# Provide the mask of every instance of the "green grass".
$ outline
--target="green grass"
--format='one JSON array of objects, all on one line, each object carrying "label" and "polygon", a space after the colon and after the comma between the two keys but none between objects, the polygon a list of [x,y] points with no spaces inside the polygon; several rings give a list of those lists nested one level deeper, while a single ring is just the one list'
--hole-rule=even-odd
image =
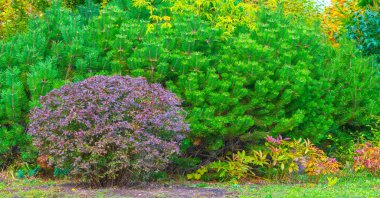
[{"label": "green grass", "polygon": [[307,198],[327,197],[329,198],[333,197],[352,198],[356,197],[360,198],[364,197],[369,198],[374,197],[380,197],[380,178],[373,177],[369,176],[356,176],[352,177],[347,177],[339,178],[338,182],[335,185],[331,186],[328,185],[327,180],[323,180],[318,184],[309,183],[303,184],[292,184],[294,185],[280,184],[264,185],[262,186],[258,185],[254,185],[244,186],[236,190],[241,198],[250,197],[283,198],[294,198],[298,197]]},{"label": "green grass", "polygon": [[[185,181],[179,183],[188,186],[200,188],[224,188],[233,193],[234,197],[236,196],[244,198],[258,197],[271,198],[287,198],[285,197],[293,198],[300,197],[304,198],[333,197],[340,197],[344,198],[357,197],[364,197],[368,198],[375,197],[380,197],[380,178],[365,174],[349,174],[340,178],[335,185],[329,185],[326,178],[322,178],[318,184],[313,183],[291,184],[272,184],[260,185],[256,184],[248,185],[240,185],[224,183],[197,183]],[[44,181],[40,179],[25,179],[21,180],[17,179],[17,180],[0,181],[0,195],[5,198],[10,197],[36,197],[40,198],[49,197],[81,197],[80,189],[74,189],[69,193],[59,186],[67,181]],[[91,191],[92,197],[112,197],[107,193],[110,193],[117,196],[117,194],[113,194],[112,189],[105,190],[103,189],[93,189]],[[172,181],[174,182],[178,184],[178,181]]]},{"label": "green grass", "polygon": [[56,182],[48,180],[46,181],[39,179],[11,179],[13,180],[8,180],[0,182],[0,195],[5,198],[8,197],[37,197],[61,197],[64,195],[60,191],[59,187],[58,187]]}]

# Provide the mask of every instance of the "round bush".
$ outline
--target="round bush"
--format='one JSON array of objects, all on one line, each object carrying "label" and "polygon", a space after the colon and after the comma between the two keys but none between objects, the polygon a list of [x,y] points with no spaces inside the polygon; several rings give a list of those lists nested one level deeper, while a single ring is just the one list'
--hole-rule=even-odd
[{"label": "round bush", "polygon": [[122,183],[141,178],[142,175],[146,175],[166,168],[170,156],[179,152],[179,143],[184,137],[189,127],[185,122],[185,113],[180,106],[181,102],[174,94],[165,90],[160,84],[150,84],[143,78],[136,78],[117,76],[110,77],[102,76],[95,76],[78,83],[69,84],[58,90],[54,90],[40,99],[41,106],[32,110],[30,114],[30,123],[28,129],[29,134],[34,137],[34,144],[39,150],[41,155],[46,155],[50,158],[49,163],[59,168],[71,169],[70,174],[80,176],[86,181],[98,185],[106,185],[112,183]]}]

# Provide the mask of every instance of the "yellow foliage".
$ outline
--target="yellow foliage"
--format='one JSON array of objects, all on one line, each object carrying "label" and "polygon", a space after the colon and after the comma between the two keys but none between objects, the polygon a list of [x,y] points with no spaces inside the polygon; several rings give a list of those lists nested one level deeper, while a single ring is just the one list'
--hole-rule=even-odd
[{"label": "yellow foliage", "polygon": [[[275,9],[281,5],[283,8],[285,14],[297,16],[306,17],[309,22],[319,18],[319,13],[313,0],[265,0],[263,4],[259,3],[259,0],[244,0],[240,1],[232,0],[165,0],[172,4],[170,10],[175,13],[181,14],[188,13],[192,13],[200,17],[209,21],[214,26],[224,30],[224,38],[228,38],[237,27],[243,25],[252,30],[256,30],[256,15],[261,5],[267,6],[270,9]],[[158,16],[154,5],[154,0],[133,0],[132,2],[134,7],[148,10],[150,13],[150,17],[152,25],[159,23],[164,20],[162,27],[170,28],[171,26],[170,22],[164,18],[166,16]],[[149,26],[150,31],[155,27]]]},{"label": "yellow foliage", "polygon": [[191,1],[183,0],[170,0],[174,4],[171,8],[172,12],[182,13],[186,13],[190,12],[195,14],[210,21],[212,25],[222,29],[225,31],[225,36],[227,37],[234,31],[237,26],[242,24],[247,25],[250,29],[254,30],[256,28],[255,23],[255,15],[259,7],[257,1],[253,0],[245,0],[238,3],[234,0],[189,0]]},{"label": "yellow foliage", "polygon": [[170,17],[165,15],[166,16],[160,16],[156,14],[157,9],[154,5],[154,0],[132,0],[132,6],[140,9],[144,9],[149,11],[150,15],[149,19],[151,20],[151,23],[147,24],[147,28],[146,33],[148,33],[152,32],[155,28],[155,24],[159,24],[160,23],[162,28],[171,28],[172,26],[170,22]]},{"label": "yellow foliage", "polygon": [[150,32],[154,31],[155,27],[153,24],[149,23],[148,22],[147,27],[146,33],[150,33]]},{"label": "yellow foliage", "polygon": [[336,40],[336,37],[340,35],[342,29],[347,21],[352,18],[353,14],[358,11],[363,11],[363,9],[359,7],[359,0],[331,0],[331,4],[329,7],[325,8],[324,12],[322,16],[322,27],[328,36],[329,39],[332,43],[334,47],[338,47],[339,46]]},{"label": "yellow foliage", "polygon": [[339,178],[337,177],[329,177],[327,178],[328,180],[328,187],[332,187],[336,185],[335,184],[339,181]]},{"label": "yellow foliage", "polygon": [[108,3],[110,1],[108,0],[102,0],[101,3],[101,9],[104,9]]},{"label": "yellow foliage", "polygon": [[132,3],[133,6],[137,8],[143,8],[151,5],[151,2],[150,1],[142,0],[133,0]]},{"label": "yellow foliage", "polygon": [[44,0],[33,0],[35,1],[27,0],[0,0],[0,39],[4,38],[13,34],[13,33],[23,31],[27,25],[27,21],[30,16],[36,15],[40,15],[43,13],[39,10],[44,6],[48,5],[48,1]]},{"label": "yellow foliage", "polygon": [[276,7],[282,6],[284,11],[284,14],[289,15],[291,15],[297,17],[301,17],[305,18],[307,22],[311,23],[313,22],[320,17],[320,13],[316,4],[314,2],[316,1],[304,0],[267,0],[265,4],[269,7],[273,9],[278,8]]},{"label": "yellow foliage", "polygon": [[186,13],[191,12],[208,20],[215,26],[224,30],[224,36],[228,37],[235,30],[237,26],[244,25],[248,26],[252,30],[256,30],[256,15],[261,5],[269,7],[271,9],[275,9],[281,5],[284,9],[284,13],[290,15],[306,17],[308,21],[312,21],[318,18],[319,13],[315,5],[314,1],[310,0],[265,0],[263,5],[259,0],[243,0],[239,2],[235,0],[170,0],[173,4],[171,10],[178,13]]}]

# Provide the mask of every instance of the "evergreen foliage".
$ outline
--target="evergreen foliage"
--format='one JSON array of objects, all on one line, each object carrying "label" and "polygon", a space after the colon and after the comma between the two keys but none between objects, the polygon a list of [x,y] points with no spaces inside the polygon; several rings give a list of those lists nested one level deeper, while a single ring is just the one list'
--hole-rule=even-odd
[{"label": "evergreen foliage", "polygon": [[178,13],[169,9],[170,2],[154,1],[154,18],[147,7],[137,5],[135,1],[114,0],[110,2],[101,10],[99,5],[89,2],[75,11],[68,10],[58,3],[53,4],[46,12],[44,16],[30,21],[27,32],[19,34],[6,40],[0,41],[1,108],[1,127],[9,132],[14,124],[25,126],[29,109],[38,105],[36,101],[42,95],[69,82],[75,82],[99,74],[113,74],[137,76],[143,76],[150,82],[159,82],[183,99],[183,106],[188,113],[187,120],[190,124],[191,131],[185,141],[202,153],[211,153],[215,155],[270,135],[276,136],[280,134],[295,137],[309,138],[317,144],[326,138],[327,134],[333,132],[339,133],[343,130],[365,129],[370,115],[380,115],[379,71],[372,57],[363,58],[351,42],[341,41],[344,47],[333,49],[320,33],[320,29],[291,16],[284,15],[284,9],[279,5],[274,11],[262,6],[255,14],[255,32],[246,25],[242,25],[230,32],[231,36],[225,37],[225,29],[216,27],[214,22],[191,12]]}]

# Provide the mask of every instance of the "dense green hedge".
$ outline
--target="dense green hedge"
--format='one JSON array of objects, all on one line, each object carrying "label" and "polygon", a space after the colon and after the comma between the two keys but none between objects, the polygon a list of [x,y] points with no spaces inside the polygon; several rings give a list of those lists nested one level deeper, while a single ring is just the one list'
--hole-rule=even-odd
[{"label": "dense green hedge", "polygon": [[341,129],[354,131],[365,127],[369,123],[368,115],[379,115],[380,85],[379,72],[372,57],[362,57],[361,53],[355,49],[355,44],[348,41],[342,41],[342,47],[335,49],[331,48],[317,28],[306,26],[301,20],[297,21],[283,16],[280,9],[274,12],[262,9],[257,16],[257,31],[251,32],[245,27],[238,27],[230,40],[221,39],[222,32],[199,18],[190,14],[180,15],[163,10],[171,17],[171,28],[157,24],[152,32],[147,33],[147,26],[150,22],[148,11],[132,7],[130,1],[113,1],[99,13],[99,6],[90,3],[76,11],[70,11],[55,3],[42,18],[31,20],[28,32],[0,42],[0,70],[1,80],[0,118],[1,130],[6,132],[8,138],[15,138],[14,144],[7,149],[1,149],[1,155],[6,156],[13,147],[26,145],[27,140],[16,138],[17,131],[26,125],[29,109],[37,105],[38,97],[71,81],[78,81],[97,74],[119,74],[145,77],[151,82],[160,82],[184,100],[183,105],[189,114],[187,118],[191,129],[184,146],[192,146],[203,153],[216,150],[229,149],[259,140],[266,135],[284,134],[289,136],[310,138],[317,143],[325,139],[327,134],[333,132],[340,133]]}]

